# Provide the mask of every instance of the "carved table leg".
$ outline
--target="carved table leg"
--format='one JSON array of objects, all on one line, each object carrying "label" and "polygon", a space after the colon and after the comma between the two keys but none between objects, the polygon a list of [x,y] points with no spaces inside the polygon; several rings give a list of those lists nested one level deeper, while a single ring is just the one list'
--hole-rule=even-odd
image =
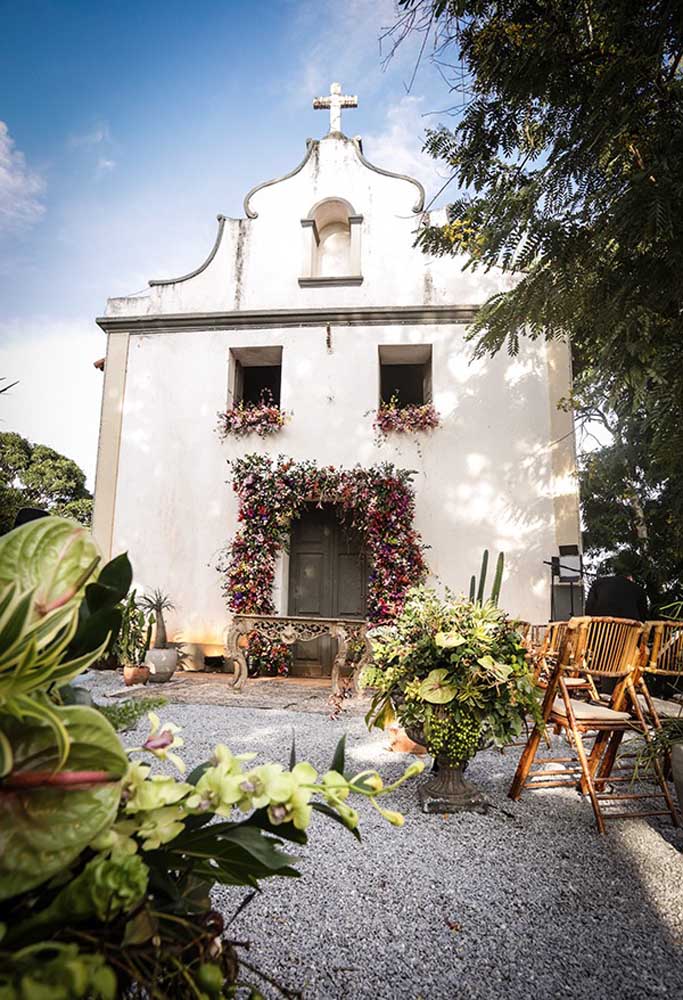
[{"label": "carved table leg", "polygon": [[340,685],[341,671],[346,662],[348,647],[348,637],[347,630],[342,626],[334,626],[330,628],[330,635],[338,640],[338,647],[333,664],[331,679],[333,693],[338,693],[340,689]]},{"label": "carved table leg", "polygon": [[364,643],[364,651],[359,661],[354,666],[352,678],[355,692],[360,694],[359,680],[363,668],[371,662],[373,654],[372,645],[364,629],[360,637]]},{"label": "carved table leg", "polygon": [[236,690],[241,690],[248,676],[248,671],[246,657],[244,649],[240,646],[239,641],[242,635],[246,635],[248,632],[242,631],[239,624],[234,626],[229,632],[226,645],[228,655],[233,661],[235,674],[232,687]]}]

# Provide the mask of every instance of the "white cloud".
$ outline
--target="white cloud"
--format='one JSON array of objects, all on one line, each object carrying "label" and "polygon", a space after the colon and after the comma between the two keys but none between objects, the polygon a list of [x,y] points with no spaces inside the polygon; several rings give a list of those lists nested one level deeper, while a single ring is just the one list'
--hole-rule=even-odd
[{"label": "white cloud", "polygon": [[116,164],[115,160],[104,157],[99,157],[97,164],[97,169],[99,173],[109,173],[115,168]]},{"label": "white cloud", "polygon": [[109,126],[106,122],[102,122],[96,124],[86,132],[69,136],[68,145],[73,148],[95,146],[105,142],[111,142]]},{"label": "white cloud", "polygon": [[23,153],[16,149],[5,122],[0,121],[0,232],[36,222],[44,213],[45,207],[41,199],[45,189],[45,182],[38,173],[29,169]]},{"label": "white cloud", "polygon": [[70,321],[46,317],[19,320],[0,328],[0,374],[18,385],[0,397],[0,430],[16,432],[36,443],[49,445],[76,462],[86,472],[89,488],[93,489],[103,375],[93,367],[93,362],[105,354],[105,337],[93,321],[81,319]]},{"label": "white cloud", "polygon": [[387,109],[385,126],[379,133],[365,135],[363,142],[365,156],[378,166],[414,177],[421,181],[427,192],[426,206],[442,186],[447,175],[435,160],[422,151],[426,124],[422,111],[425,98],[407,95]]}]

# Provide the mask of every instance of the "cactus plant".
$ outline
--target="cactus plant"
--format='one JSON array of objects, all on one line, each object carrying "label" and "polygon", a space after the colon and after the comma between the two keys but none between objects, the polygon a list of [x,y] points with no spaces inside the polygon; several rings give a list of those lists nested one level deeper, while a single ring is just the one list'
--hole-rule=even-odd
[{"label": "cactus plant", "polygon": [[123,614],[121,626],[114,648],[114,653],[121,664],[138,665],[143,664],[150,645],[152,628],[154,622],[154,616],[147,616],[136,601],[136,592],[132,591],[123,607]]},{"label": "cactus plant", "polygon": [[[476,603],[481,605],[485,603],[484,594],[488,563],[489,553],[487,548],[483,553],[480,572],[479,583],[477,588],[477,578],[473,575],[470,579],[469,598],[472,603]],[[492,606],[497,606],[500,595],[504,565],[504,554],[502,551],[498,556],[493,583],[488,601]]]},{"label": "cactus plant", "polygon": [[168,647],[167,634],[163,612],[173,610],[175,607],[168,596],[159,589],[155,589],[151,595],[142,597],[139,603],[144,609],[153,614],[156,622],[156,629],[153,649],[164,649]]}]

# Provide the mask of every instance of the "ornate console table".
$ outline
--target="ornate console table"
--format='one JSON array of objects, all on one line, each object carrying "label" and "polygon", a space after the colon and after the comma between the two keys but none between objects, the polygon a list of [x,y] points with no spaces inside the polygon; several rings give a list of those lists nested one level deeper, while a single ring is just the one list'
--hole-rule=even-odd
[{"label": "ornate console table", "polygon": [[226,637],[226,656],[233,659],[236,666],[234,688],[241,689],[248,677],[246,651],[240,639],[253,631],[270,640],[292,645],[296,642],[307,642],[328,635],[337,640],[338,646],[333,665],[331,678],[333,691],[338,690],[341,671],[346,662],[349,642],[356,639],[364,643],[364,652],[353,672],[353,681],[356,688],[360,670],[369,661],[372,651],[367,635],[367,621],[357,619],[335,619],[235,614]]}]

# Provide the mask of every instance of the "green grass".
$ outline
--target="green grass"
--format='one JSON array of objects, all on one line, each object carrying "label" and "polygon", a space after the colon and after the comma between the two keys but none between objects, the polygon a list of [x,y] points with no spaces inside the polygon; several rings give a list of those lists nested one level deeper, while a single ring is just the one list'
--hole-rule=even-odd
[{"label": "green grass", "polygon": [[135,728],[138,722],[148,711],[156,709],[166,705],[169,701],[164,697],[156,696],[136,699],[129,699],[113,705],[96,705],[99,710],[117,731],[127,731]]}]

